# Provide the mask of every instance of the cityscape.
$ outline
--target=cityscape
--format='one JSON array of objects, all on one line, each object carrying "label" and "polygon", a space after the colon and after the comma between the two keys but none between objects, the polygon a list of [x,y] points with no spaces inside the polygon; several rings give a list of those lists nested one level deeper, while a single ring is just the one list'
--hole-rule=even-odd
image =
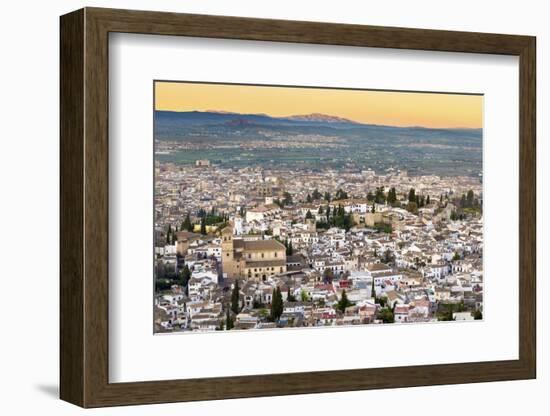
[{"label": "cityscape", "polygon": [[[483,249],[482,96],[465,97],[440,94],[421,98],[433,120],[455,114],[448,127],[412,124],[408,119],[392,125],[361,119],[344,111],[347,101],[392,99],[391,104],[406,114],[407,106],[400,101],[402,95],[412,102],[423,93],[393,93],[382,98],[379,92],[311,89],[294,88],[199,84],[156,82],[155,134],[154,333],[223,331],[483,320]],[[253,97],[256,111],[224,104],[228,100],[238,101],[245,93]],[[186,88],[205,89],[207,103],[198,106]],[[275,107],[277,100],[292,102],[297,112],[278,114]],[[467,113],[475,114],[474,121],[469,123]]]}]

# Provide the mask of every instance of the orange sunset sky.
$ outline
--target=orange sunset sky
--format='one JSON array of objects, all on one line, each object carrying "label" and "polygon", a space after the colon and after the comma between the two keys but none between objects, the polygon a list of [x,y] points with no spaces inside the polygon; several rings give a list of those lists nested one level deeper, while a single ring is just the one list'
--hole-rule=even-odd
[{"label": "orange sunset sky", "polygon": [[465,128],[481,128],[483,123],[483,95],[477,95],[357,90],[290,87],[253,86],[249,85],[210,84],[156,81],[155,86],[155,108],[159,110],[180,111],[205,111],[210,110],[252,114],[261,113],[276,117],[319,113],[346,118],[363,123],[399,126],[418,126],[440,128],[460,127]]}]

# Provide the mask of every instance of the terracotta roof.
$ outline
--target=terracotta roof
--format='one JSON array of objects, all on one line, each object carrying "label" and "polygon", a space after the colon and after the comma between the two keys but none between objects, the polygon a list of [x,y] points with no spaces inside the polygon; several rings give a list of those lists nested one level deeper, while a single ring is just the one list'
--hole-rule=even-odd
[{"label": "terracotta roof", "polygon": [[277,240],[272,239],[270,240],[244,241],[243,246],[245,251],[268,251],[285,250],[285,246]]}]

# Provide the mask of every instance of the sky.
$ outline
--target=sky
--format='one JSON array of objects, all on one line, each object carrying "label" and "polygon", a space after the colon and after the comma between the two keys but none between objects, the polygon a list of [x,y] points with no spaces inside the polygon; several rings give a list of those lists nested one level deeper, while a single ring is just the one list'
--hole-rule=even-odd
[{"label": "sky", "polygon": [[439,128],[481,128],[483,124],[483,95],[474,95],[383,91],[312,88],[198,83],[171,82],[157,81],[155,85],[155,110],[182,111],[223,111],[247,114],[265,114],[276,117],[317,113],[341,117],[362,123],[397,126],[417,126]]}]

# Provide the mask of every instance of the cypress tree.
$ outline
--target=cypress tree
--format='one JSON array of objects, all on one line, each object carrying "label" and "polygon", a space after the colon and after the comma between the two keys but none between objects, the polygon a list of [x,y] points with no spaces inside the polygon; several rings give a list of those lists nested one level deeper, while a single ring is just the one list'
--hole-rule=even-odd
[{"label": "cypress tree", "polygon": [[206,224],[205,217],[202,217],[201,220],[200,228],[200,232],[202,235],[206,235],[207,233],[206,228]]},{"label": "cypress tree", "polygon": [[231,296],[231,310],[236,314],[240,313],[239,300],[240,294],[239,281],[237,280],[236,279]]},{"label": "cypress tree", "polygon": [[283,312],[283,304],[282,295],[279,287],[277,287],[273,292],[271,306],[271,317],[274,321],[278,321],[278,320],[281,316]]},{"label": "cypress tree", "polygon": [[171,244],[171,237],[172,239],[171,235],[172,229],[171,231],[171,226],[169,223],[166,236],[166,244]]},{"label": "cypress tree", "polygon": [[417,202],[417,198],[415,193],[415,189],[413,188],[411,188],[409,192],[408,197],[409,202]]},{"label": "cypress tree", "polygon": [[286,255],[289,256],[293,255],[293,247],[292,242],[291,240],[288,244],[288,246],[286,250]]},{"label": "cypress tree", "polygon": [[227,330],[229,330],[233,329],[234,325],[233,320],[230,314],[230,310],[231,309],[227,308],[226,317],[226,323],[225,325]]},{"label": "cypress tree", "polygon": [[337,305],[337,309],[341,311],[343,313],[348,306],[352,306],[352,304],[349,300],[346,293],[345,288],[342,292],[341,298]]}]

